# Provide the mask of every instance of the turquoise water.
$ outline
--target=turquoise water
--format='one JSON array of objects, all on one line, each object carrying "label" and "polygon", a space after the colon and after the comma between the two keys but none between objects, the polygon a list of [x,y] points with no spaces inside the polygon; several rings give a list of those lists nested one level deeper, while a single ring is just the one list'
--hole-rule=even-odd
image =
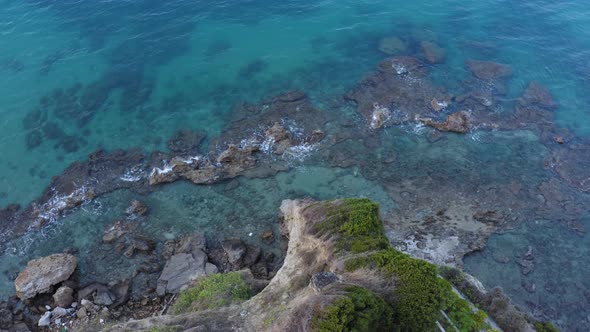
[{"label": "turquoise water", "polygon": [[[139,147],[146,152],[166,149],[166,143],[179,128],[205,131],[211,139],[222,132],[236,103],[257,100],[296,88],[306,91],[317,108],[359,122],[349,107],[342,106],[342,96],[387,56],[377,49],[380,38],[397,35],[408,47],[399,53],[413,55],[420,53],[420,41],[433,41],[446,51],[445,62],[430,68],[429,78],[451,93],[461,93],[471,76],[463,64],[466,59],[490,60],[512,65],[513,74],[496,108],[507,113],[530,81],[535,80],[547,87],[560,106],[553,115],[555,125],[571,130],[583,145],[590,132],[590,6],[582,1],[415,1],[403,3],[388,1],[287,1],[279,3],[261,0],[220,2],[176,0],[98,1],[0,0],[0,189],[0,208],[11,203],[26,205],[41,195],[52,179],[74,161],[83,160],[94,150]],[[229,195],[221,185],[198,187],[183,183],[170,184],[143,198],[153,210],[145,232],[174,236],[190,230],[242,236],[273,226],[281,199],[308,195],[320,199],[347,196],[367,196],[381,202],[384,215],[404,214],[415,202],[404,205],[399,188],[404,185],[413,188],[418,204],[445,205],[456,189],[468,201],[482,190],[498,190],[516,180],[529,192],[553,176],[542,166],[550,151],[529,131],[472,133],[466,136],[449,136],[433,143],[426,132],[412,128],[388,128],[379,134],[377,148],[366,143],[350,142],[340,149],[352,160],[339,168],[319,155],[269,179],[239,179],[241,185]],[[535,295],[522,291],[518,266],[498,263],[484,253],[469,257],[465,266],[489,286],[502,285],[521,306],[560,323],[567,331],[588,330],[590,305],[584,297],[571,301],[573,289],[590,289],[582,280],[590,272],[579,253],[584,252],[578,237],[563,225],[572,218],[560,218],[559,205],[549,214],[556,217],[546,227],[526,228],[537,223],[532,203],[523,201],[510,207],[521,223],[513,234],[493,236],[486,250],[513,245],[518,252],[527,241],[542,243],[543,234],[554,234],[555,249],[538,253],[561,263],[572,250],[579,267],[568,270],[562,292],[544,292],[539,285]],[[8,263],[0,294],[11,294],[10,277],[28,258],[50,252],[55,244],[89,250],[107,225],[120,215],[132,192],[114,192],[74,212],[41,233],[17,241],[40,243],[36,245],[10,244],[17,249],[1,258]],[[573,190],[574,202],[587,202],[586,193]],[[427,192],[444,193],[445,199],[431,198]],[[234,205],[238,221],[225,209]],[[89,263],[83,267],[93,272],[99,268]],[[256,197],[255,204],[243,197]],[[569,306],[555,304],[575,301]],[[587,212],[587,204],[578,207]]]}]

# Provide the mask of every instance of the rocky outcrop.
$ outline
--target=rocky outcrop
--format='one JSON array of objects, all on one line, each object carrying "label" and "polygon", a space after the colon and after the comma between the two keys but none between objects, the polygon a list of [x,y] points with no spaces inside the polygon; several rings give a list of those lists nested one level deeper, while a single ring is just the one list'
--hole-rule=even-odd
[{"label": "rocky outcrop", "polygon": [[47,293],[51,291],[52,287],[68,279],[73,273],[77,266],[77,258],[69,254],[56,254],[30,261],[25,269],[21,271],[15,281],[16,292],[18,297],[23,300],[31,299],[38,294]]},{"label": "rocky outcrop", "polygon": [[[182,314],[175,316],[171,315],[124,323],[110,327],[110,331],[143,331],[166,327],[182,330],[208,330],[213,329],[251,331],[290,331],[317,330],[332,306],[354,295],[358,302],[363,298],[370,297],[373,304],[381,303],[390,320],[393,316],[393,322],[380,318],[379,310],[370,314],[356,313],[355,309],[348,314],[354,316],[358,314],[367,319],[366,323],[405,329],[410,326],[434,327],[435,322],[414,313],[415,320],[393,313],[408,304],[414,310],[425,314],[429,311],[418,300],[404,302],[404,296],[419,296],[424,289],[435,292],[427,296],[428,306],[434,305],[432,312],[439,316],[437,288],[440,283],[435,268],[424,261],[416,260],[390,249],[376,214],[376,206],[367,200],[351,200],[316,202],[309,200],[283,201],[281,209],[285,234],[289,236],[289,248],[283,265],[271,282],[258,294],[240,305],[234,304],[216,309]],[[394,267],[387,274],[381,271],[378,264],[387,264],[388,259],[401,255],[412,267],[404,273]],[[235,250],[240,244],[232,240],[231,253],[238,257],[244,257],[243,250]],[[410,280],[419,280],[414,290],[404,294],[403,288],[411,284]],[[451,301],[458,301],[458,297],[451,292]],[[379,263],[370,263],[377,255]],[[389,304],[396,305],[395,309],[387,309]],[[405,282],[398,283],[399,278],[404,278]],[[485,292],[479,284],[477,290]],[[399,261],[396,266],[407,264]],[[416,273],[416,279],[408,277]],[[349,213],[355,213],[353,219]]]},{"label": "rocky outcrop", "polygon": [[466,133],[470,131],[472,127],[472,117],[470,113],[465,111],[455,112],[451,114],[447,117],[446,121],[440,122],[430,119],[420,119],[426,125],[433,127],[442,131],[452,132],[459,133]]}]

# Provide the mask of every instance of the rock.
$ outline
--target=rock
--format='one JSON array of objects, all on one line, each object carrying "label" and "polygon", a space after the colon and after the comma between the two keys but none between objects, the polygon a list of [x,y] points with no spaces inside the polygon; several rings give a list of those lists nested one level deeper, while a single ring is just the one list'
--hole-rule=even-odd
[{"label": "rock", "polygon": [[[291,139],[290,134],[279,122],[275,122],[273,126],[266,130],[265,135],[265,140],[263,144],[262,150],[268,149],[272,149],[273,153],[281,155],[291,146]],[[266,147],[264,146],[267,142]]]},{"label": "rock", "polygon": [[527,275],[534,271],[535,267],[534,257],[533,255],[532,248],[530,245],[527,249],[527,250],[520,260],[518,262],[521,268],[521,273],[526,276]]},{"label": "rock", "polygon": [[30,330],[25,323],[21,322],[19,322],[10,327],[8,331],[9,332],[31,332]]},{"label": "rock", "polygon": [[230,238],[222,241],[222,247],[226,254],[229,262],[235,270],[239,270],[243,265],[243,259],[246,253],[246,248],[242,242],[240,238]]},{"label": "rock", "polygon": [[520,104],[524,106],[538,106],[550,110],[557,108],[558,104],[556,103],[548,89],[537,82],[535,81],[529,83],[522,96],[519,101]]},{"label": "rock", "polygon": [[52,312],[52,316],[53,318],[57,318],[62,317],[68,314],[70,312],[66,309],[61,307],[56,307]]},{"label": "rock", "polygon": [[[157,282],[157,293],[161,296],[170,293],[176,293],[188,285],[197,278],[207,274],[206,264],[207,256],[201,249],[192,253],[182,253],[173,255],[167,262]],[[211,266],[208,271],[212,271]]]},{"label": "rock", "polygon": [[185,253],[194,253],[199,254],[199,251],[204,251],[206,247],[206,239],[203,233],[198,233],[182,238],[175,249],[174,254]]},{"label": "rock", "polygon": [[21,271],[15,281],[16,292],[18,297],[22,300],[30,299],[39,294],[49,292],[53,286],[69,278],[75,270],[77,266],[77,257],[67,254],[56,254],[30,261],[25,269]]},{"label": "rock", "polygon": [[109,306],[113,304],[116,300],[116,296],[110,292],[108,288],[104,287],[100,287],[96,289],[96,294],[94,297],[94,303],[100,305]]},{"label": "rock", "polygon": [[116,300],[113,304],[114,309],[115,308],[125,303],[129,300],[129,296],[130,288],[131,284],[129,280],[125,280],[114,285],[110,288],[111,293],[115,296]]},{"label": "rock", "polygon": [[170,151],[180,154],[193,155],[198,154],[199,146],[206,136],[204,133],[197,132],[189,130],[180,130],[172,137],[168,143],[168,147]]},{"label": "rock", "polygon": [[12,325],[13,319],[13,315],[12,310],[8,307],[7,303],[3,303],[0,307],[0,329],[7,329]]},{"label": "rock", "polygon": [[385,122],[389,119],[391,118],[391,111],[386,107],[382,106],[377,103],[374,103],[373,107],[373,111],[371,119],[370,126],[373,129],[378,129],[384,126]]},{"label": "rock", "polygon": [[310,281],[310,287],[317,293],[321,293],[322,289],[330,285],[339,281],[339,277],[335,273],[331,272],[320,272],[313,275]]},{"label": "rock", "polygon": [[249,267],[255,264],[260,259],[261,255],[261,248],[258,246],[250,245],[245,246],[247,247],[245,255],[244,255],[242,264],[246,267]]},{"label": "rock", "polygon": [[536,290],[536,284],[526,278],[522,278],[521,281],[521,285],[526,291],[530,293],[534,293]]},{"label": "rock", "polygon": [[512,70],[510,66],[503,64],[488,61],[468,60],[465,63],[468,68],[474,76],[482,80],[493,80],[505,78],[512,76]]},{"label": "rock", "polygon": [[496,225],[501,224],[504,219],[504,215],[501,213],[496,211],[490,210],[486,210],[488,211],[477,211],[473,216],[474,219],[481,222],[485,223],[496,224]]},{"label": "rock", "polygon": [[205,268],[206,275],[214,274],[219,272],[219,270],[217,266],[213,264],[209,263],[206,263]]},{"label": "rock", "polygon": [[431,102],[431,106],[434,111],[438,112],[444,109],[449,105],[448,101],[444,100],[440,100],[440,102],[437,98],[433,98]]},{"label": "rock", "polygon": [[378,47],[379,51],[388,55],[398,55],[403,53],[407,50],[407,46],[400,38],[393,36],[385,37],[380,39]]},{"label": "rock", "polygon": [[86,308],[90,308],[94,307],[94,304],[90,301],[86,299],[82,299],[81,301],[81,305]]},{"label": "rock", "polygon": [[38,324],[38,326],[42,327],[45,326],[49,326],[51,323],[52,312],[48,311],[39,319]]},{"label": "rock", "polygon": [[86,307],[82,306],[76,313],[76,316],[80,319],[86,318],[88,315]]},{"label": "rock", "polygon": [[555,142],[559,144],[563,144],[565,143],[565,139],[561,136],[555,136],[554,139]]},{"label": "rock", "polygon": [[260,236],[261,240],[262,240],[265,242],[270,244],[274,242],[274,235],[272,230],[270,229],[263,231],[261,235]]},{"label": "rock", "polygon": [[425,59],[430,63],[435,64],[443,62],[446,55],[445,51],[441,47],[434,43],[429,41],[422,41],[420,45],[423,54]]},{"label": "rock", "polygon": [[464,111],[460,111],[449,115],[446,121],[442,122],[437,122],[431,119],[420,119],[424,124],[433,127],[442,131],[454,132],[459,133],[466,133],[470,131],[472,119],[470,113]]},{"label": "rock", "polygon": [[143,203],[137,200],[132,200],[130,206],[126,209],[126,213],[129,215],[145,216],[148,212],[148,207]]},{"label": "rock", "polygon": [[64,286],[62,286],[57,290],[53,296],[54,301],[56,306],[65,308],[70,306],[74,301],[73,295],[74,291],[70,287]]}]

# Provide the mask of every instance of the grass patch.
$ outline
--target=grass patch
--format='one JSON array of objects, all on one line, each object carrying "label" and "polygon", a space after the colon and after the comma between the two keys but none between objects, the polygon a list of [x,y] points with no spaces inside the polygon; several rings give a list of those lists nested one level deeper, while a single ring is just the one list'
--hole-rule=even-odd
[{"label": "grass patch", "polygon": [[199,279],[196,281],[195,285],[179,293],[179,296],[171,310],[176,314],[192,311],[196,311],[217,308],[229,305],[229,304],[243,302],[251,297],[251,288],[247,285],[240,272],[229,272],[231,273],[216,274]]},{"label": "grass patch", "polygon": [[179,330],[178,328],[174,327],[152,327],[148,329],[148,332],[178,332]]},{"label": "grass patch", "polygon": [[538,322],[534,324],[535,330],[538,332],[560,332],[560,331],[556,326],[549,322]]},{"label": "grass patch", "polygon": [[311,206],[308,208],[323,208],[327,210],[325,219],[321,222],[315,225],[314,230],[318,235],[329,234],[337,235],[336,246],[336,250],[343,250],[358,253],[375,250],[381,250],[389,247],[389,243],[384,234],[383,225],[379,218],[379,205],[368,199],[362,198],[351,198],[338,201],[332,201]]},{"label": "grass patch", "polygon": [[380,297],[368,290],[357,286],[350,286],[345,289],[346,293],[345,295],[336,299],[329,305],[315,312],[311,322],[312,330],[322,332],[351,331],[392,331],[394,327],[393,314],[393,309]]}]

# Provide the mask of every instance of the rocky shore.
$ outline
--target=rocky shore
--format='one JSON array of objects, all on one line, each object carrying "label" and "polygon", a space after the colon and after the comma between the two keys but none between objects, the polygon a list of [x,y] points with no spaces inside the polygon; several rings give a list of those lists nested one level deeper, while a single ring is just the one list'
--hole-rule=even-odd
[{"label": "rocky shore", "polygon": [[[509,331],[528,331],[547,326],[518,310],[500,290],[486,291],[476,280],[456,269],[440,267],[404,254],[390,246],[380,219],[378,205],[366,199],[348,199],[319,202],[307,200],[284,200],[281,206],[281,234],[289,239],[287,253],[280,269],[269,268],[269,258],[258,248],[233,238],[222,241],[221,248],[211,249],[200,233],[166,243],[163,269],[157,273],[157,289],[147,289],[139,299],[130,295],[130,285],[135,279],[101,284],[77,285],[77,258],[71,253],[54,254],[31,261],[16,279],[17,298],[2,304],[2,329],[8,331],[184,331],[188,330],[243,331],[319,331],[336,328],[370,330],[429,330],[458,327],[462,330],[480,330],[494,327]],[[105,242],[123,236],[124,232],[112,228],[105,232]],[[492,316],[476,308],[458,295],[458,288]],[[137,201],[129,207],[136,212],[145,211]],[[233,287],[243,287],[244,296],[237,298]],[[271,241],[272,234],[263,234],[264,240]]]},{"label": "rocky shore", "polygon": [[[124,189],[140,194],[151,193],[167,183],[184,180],[199,185],[224,184],[238,186],[237,177],[268,178],[307,158],[309,164],[352,169],[366,179],[379,183],[396,206],[384,216],[385,233],[396,249],[435,264],[462,268],[464,255],[482,249],[491,234],[509,229],[519,223],[531,219],[557,220],[581,235],[586,231],[580,221],[589,202],[590,181],[584,168],[589,142],[556,125],[552,119],[558,104],[547,89],[537,82],[529,82],[516,100],[506,103],[507,85],[513,73],[509,65],[479,60],[466,61],[465,68],[471,75],[461,86],[461,91],[452,93],[429,77],[431,67],[444,61],[444,49],[431,42],[420,43],[420,53],[415,55],[395,55],[405,48],[404,42],[390,38],[379,44],[383,52],[392,56],[385,59],[350,91],[325,109],[318,109],[301,91],[292,91],[252,104],[244,103],[236,106],[226,127],[218,137],[208,137],[198,132],[183,129],[168,141],[168,151],[147,152],[136,149],[106,152],[99,149],[85,160],[73,163],[62,174],[55,176],[42,196],[26,207],[10,205],[0,211],[0,246],[27,233],[41,230],[82,205],[114,191]],[[254,277],[263,280],[271,277],[281,258],[273,258],[239,239],[206,239],[202,233],[160,244],[144,235],[140,223],[148,209],[135,202],[130,204],[128,213],[112,223],[102,238],[102,244],[126,259],[141,259],[140,268],[125,279],[93,286],[87,290],[90,298],[85,317],[98,317],[105,307],[110,311],[105,317],[141,318],[149,316],[168,304],[171,295],[187,284],[186,280],[249,267]],[[77,308],[39,302],[33,313],[50,316],[54,324],[59,315],[52,312],[58,307],[72,312],[81,310],[80,285],[61,285],[70,279],[55,282],[49,292],[74,297]],[[533,259],[517,260],[523,275],[522,288],[533,293],[536,287],[527,279],[534,269]],[[123,305],[113,313],[102,303],[120,303],[126,296],[122,293],[136,295],[130,307]],[[16,322],[31,322],[17,305],[8,303]],[[484,142],[491,150],[480,149],[478,143],[466,144],[457,152],[450,143],[458,140]],[[23,289],[21,300],[30,300],[25,294],[48,292],[43,288]],[[133,316],[135,305],[155,308]],[[155,295],[147,300],[136,297],[148,289]],[[539,310],[537,318],[552,318],[550,314]],[[337,113],[333,110],[350,109],[352,114]],[[421,132],[422,136],[407,135],[414,131]],[[424,154],[412,153],[418,147]]]}]

